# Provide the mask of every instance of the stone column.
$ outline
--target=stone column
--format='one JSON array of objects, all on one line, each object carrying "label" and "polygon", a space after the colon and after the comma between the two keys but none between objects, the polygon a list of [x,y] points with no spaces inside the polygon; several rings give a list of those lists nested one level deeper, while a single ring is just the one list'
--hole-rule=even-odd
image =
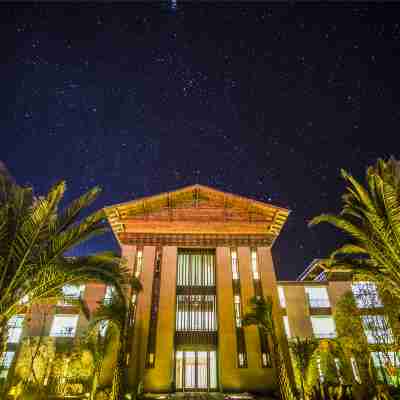
[{"label": "stone column", "polygon": [[216,262],[217,306],[218,328],[218,376],[220,388],[223,391],[236,389],[240,389],[240,382],[237,370],[237,350],[236,335],[234,323],[233,293],[232,284],[232,276],[230,260],[230,249],[227,247],[218,247],[216,250]]},{"label": "stone column", "polygon": [[161,392],[171,391],[174,374],[174,345],[175,323],[176,284],[177,258],[177,247],[169,246],[165,246],[162,252],[161,279],[160,295],[157,324],[155,361],[155,367],[146,370],[145,377],[145,387],[151,388],[152,391]]}]

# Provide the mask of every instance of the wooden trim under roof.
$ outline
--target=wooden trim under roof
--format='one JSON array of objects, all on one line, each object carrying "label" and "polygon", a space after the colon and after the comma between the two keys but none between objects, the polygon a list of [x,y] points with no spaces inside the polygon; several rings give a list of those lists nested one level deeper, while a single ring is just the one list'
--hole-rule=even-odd
[{"label": "wooden trim under roof", "polygon": [[166,240],[167,236],[175,237],[189,234],[192,242],[196,236],[202,237],[225,238],[221,241],[225,243],[227,236],[240,238],[254,236],[258,240],[265,235],[263,242],[273,243],[289,215],[289,210],[240,196],[224,192],[202,185],[193,185],[181,189],[110,206],[104,208],[108,220],[116,237],[120,243],[131,243],[139,238],[148,237],[144,242],[153,242],[157,236],[163,238],[162,242],[170,242]]}]

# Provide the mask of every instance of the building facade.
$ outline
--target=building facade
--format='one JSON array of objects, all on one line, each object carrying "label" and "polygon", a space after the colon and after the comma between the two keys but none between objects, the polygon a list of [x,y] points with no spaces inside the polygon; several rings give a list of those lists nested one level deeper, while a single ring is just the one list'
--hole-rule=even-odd
[{"label": "building facade", "polygon": [[[269,343],[256,326],[242,327],[242,316],[250,299],[254,296],[272,296],[277,303],[276,279],[271,252],[271,247],[288,215],[287,210],[201,186],[195,185],[177,191],[109,207],[105,212],[133,274],[141,281],[144,290],[135,297],[135,314],[132,332],[132,348],[130,361],[132,384],[143,383],[144,392],[193,391],[203,390],[218,391],[268,391],[276,387]],[[281,320],[277,317],[278,332],[283,335]]]},{"label": "building facade", "polygon": [[[131,276],[135,276],[142,283],[142,290],[139,294],[126,287],[132,301],[128,331],[129,343],[128,375],[132,386],[141,386],[145,392],[159,393],[181,391],[268,392],[283,386],[278,381],[272,354],[272,344],[256,326],[243,326],[242,319],[251,297],[272,297],[276,329],[287,379],[291,379],[291,366],[287,339],[298,337],[335,338],[337,333],[333,316],[339,300],[347,292],[352,291],[365,316],[380,327],[385,325],[384,316],[378,316],[381,303],[373,285],[366,283],[352,283],[348,276],[337,274],[334,278],[327,281],[317,262],[313,263],[297,281],[277,281],[271,251],[272,246],[288,216],[288,210],[202,186],[196,185],[172,192],[107,207],[105,211]],[[85,332],[89,322],[85,312],[68,300],[81,299],[91,315],[101,302],[109,301],[113,294],[112,289],[96,282],[82,286],[64,286],[65,301],[56,304],[35,306],[25,315],[14,317],[9,323],[9,335],[7,351],[2,357],[0,379],[5,378],[23,352],[22,338],[48,336],[56,351],[58,343],[70,345]],[[102,372],[99,383],[103,385],[111,384],[114,371],[110,368]],[[373,345],[374,337],[368,330],[371,325],[367,320],[365,328],[366,340]],[[369,295],[360,302],[357,298],[367,287]],[[353,361],[354,375],[357,382],[357,364]],[[112,354],[108,364],[116,361],[116,354]],[[374,359],[379,361],[378,352]]]}]

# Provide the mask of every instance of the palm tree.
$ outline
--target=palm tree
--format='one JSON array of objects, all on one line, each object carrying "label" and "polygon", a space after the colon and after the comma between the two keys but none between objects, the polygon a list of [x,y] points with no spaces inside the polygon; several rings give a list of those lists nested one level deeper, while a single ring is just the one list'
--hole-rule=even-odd
[{"label": "palm tree", "polygon": [[308,368],[313,357],[313,355],[319,344],[317,340],[313,338],[302,338],[297,337],[290,341],[289,346],[297,367],[299,371],[299,376],[301,387],[302,395],[302,399],[306,399],[304,382],[307,374]]},{"label": "palm tree", "polygon": [[46,196],[35,198],[31,188],[20,187],[0,174],[0,342],[4,347],[8,321],[11,317],[26,310],[27,305],[45,301],[62,296],[62,287],[67,284],[72,284],[95,280],[113,285],[120,294],[123,290],[122,286],[126,281],[127,273],[119,258],[109,252],[77,257],[67,257],[65,254],[76,246],[94,236],[102,234],[108,229],[105,225],[103,211],[96,212],[78,221],[82,213],[97,197],[101,190],[97,186],[73,201],[68,207],[60,211],[60,203],[63,198],[66,187],[65,181],[55,184]]},{"label": "palm tree", "polygon": [[343,204],[341,212],[337,215],[331,214],[323,214],[312,219],[309,225],[313,226],[322,222],[326,222],[336,227],[345,233],[348,238],[348,242],[338,249],[332,252],[329,258],[321,261],[320,265],[328,271],[337,270],[343,270],[351,272],[361,278],[379,282],[386,289],[400,299],[400,162],[391,157],[387,162],[379,158],[375,166],[367,168],[364,186],[344,170],[340,171],[347,185],[346,192],[342,197]]},{"label": "palm tree", "polygon": [[112,349],[117,355],[117,364],[114,370],[113,381],[113,390],[112,399],[119,399],[127,389],[127,377],[126,373],[127,367],[128,341],[128,331],[133,321],[133,309],[134,305],[132,301],[132,295],[138,293],[141,289],[141,285],[135,277],[131,277],[131,294],[122,296],[117,294],[113,296],[110,302],[104,303],[97,309],[92,318],[89,331],[97,330],[104,322],[106,325],[104,350],[99,364],[98,375],[94,377],[94,387],[92,391],[92,396],[95,395],[98,378],[101,372],[101,368],[108,367],[103,365],[104,357],[111,343],[117,346]]},{"label": "palm tree", "polygon": [[272,344],[272,354],[275,367],[276,377],[278,383],[282,398],[286,400],[295,398],[293,394],[292,386],[292,382],[289,376],[286,368],[284,362],[276,332],[273,314],[273,303],[271,297],[264,298],[256,296],[250,299],[249,305],[249,309],[244,316],[243,321],[243,326],[256,325],[265,333],[265,337],[270,337]]}]

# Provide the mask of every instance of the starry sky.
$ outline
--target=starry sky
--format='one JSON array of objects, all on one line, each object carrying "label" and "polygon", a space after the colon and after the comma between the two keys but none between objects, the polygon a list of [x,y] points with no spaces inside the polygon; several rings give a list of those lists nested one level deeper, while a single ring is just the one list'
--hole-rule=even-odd
[{"label": "starry sky", "polygon": [[[345,168],[361,179],[366,165],[374,163],[377,157],[399,156],[400,98],[400,4],[337,4],[201,3],[165,2],[159,3],[94,3],[80,4],[18,3],[0,3],[1,73],[0,108],[0,157],[20,184],[33,185],[37,194],[44,193],[58,180],[65,178],[68,184],[67,202],[94,185],[100,185],[104,191],[95,204],[96,208],[198,183],[290,208],[291,215],[273,249],[278,275],[282,279],[293,279],[316,257],[324,256],[343,239],[330,227],[307,228],[307,220],[324,211],[338,211],[344,186],[339,176],[340,168]],[[78,249],[79,253],[119,248],[110,234],[92,241]]]}]

